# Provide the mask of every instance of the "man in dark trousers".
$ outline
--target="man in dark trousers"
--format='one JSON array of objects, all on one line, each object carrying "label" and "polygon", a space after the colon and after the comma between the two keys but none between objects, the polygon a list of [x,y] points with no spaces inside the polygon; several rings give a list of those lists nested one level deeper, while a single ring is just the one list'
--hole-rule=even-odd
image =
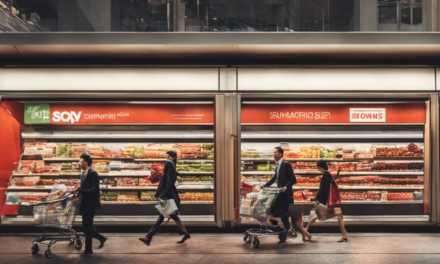
[{"label": "man in dark trousers", "polygon": [[[286,199],[289,199],[288,204],[293,204],[293,192],[292,187],[296,182],[296,178],[294,174],[292,166],[289,162],[285,162],[283,159],[284,150],[280,147],[275,147],[274,150],[273,155],[276,162],[275,170],[275,174],[270,181],[265,184],[263,188],[271,186],[273,183],[277,182],[277,187],[280,188],[278,192],[284,192],[287,194]],[[287,209],[280,212],[280,218],[283,223],[286,230],[284,237],[285,238],[279,242],[283,243],[287,237],[287,236],[291,235],[291,225],[289,221],[290,216]]]},{"label": "man in dark trousers", "polygon": [[80,156],[80,161],[79,163],[80,167],[83,171],[81,175],[81,182],[80,189],[77,191],[82,194],[82,201],[80,205],[80,212],[82,215],[82,224],[84,232],[86,238],[85,243],[85,250],[84,254],[92,254],[92,238],[97,238],[100,242],[98,249],[102,248],[107,239],[107,238],[98,233],[93,223],[95,214],[97,209],[101,209],[100,194],[99,177],[96,171],[95,171],[89,167],[92,165],[92,157],[85,153]]}]

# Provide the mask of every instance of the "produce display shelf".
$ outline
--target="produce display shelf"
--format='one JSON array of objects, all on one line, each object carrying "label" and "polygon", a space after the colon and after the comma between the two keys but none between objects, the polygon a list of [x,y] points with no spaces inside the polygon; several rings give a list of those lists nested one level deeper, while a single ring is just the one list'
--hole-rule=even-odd
[{"label": "produce display shelf", "polygon": [[[108,187],[104,185],[101,185],[100,188],[101,190],[106,191],[110,190],[111,191],[122,191],[133,190],[137,191],[148,190],[157,190],[157,186],[144,186],[122,187]],[[6,191],[48,191],[52,190],[53,186],[49,186],[33,187],[31,186],[27,187],[23,187],[9,186]],[[213,190],[214,188],[213,184],[201,184],[199,185],[181,185],[177,186],[178,191],[179,190]]]},{"label": "produce display shelf", "polygon": [[[214,162],[214,160],[212,159],[196,159],[182,158],[178,158],[177,161],[177,163],[182,162]],[[162,158],[164,159],[134,159],[134,161],[166,161],[166,159]]]},{"label": "produce display shelf", "polygon": [[[80,174],[14,174],[11,176],[16,177],[30,177],[34,176],[45,177],[79,177],[82,175]],[[100,177],[147,177],[151,176],[150,173],[146,174],[117,174],[105,173],[101,173],[97,172]],[[212,175],[215,173],[213,172],[179,172],[179,175],[185,176],[188,175]]]},{"label": "produce display shelf", "polygon": [[[409,187],[401,186],[346,186],[340,185],[338,186],[340,190],[422,190],[425,188],[422,186],[407,186]],[[292,189],[295,190],[319,190],[319,186],[293,186]],[[267,183],[265,182],[245,182],[248,184],[259,184],[261,185]]]},{"label": "produce display shelf", "polygon": [[[386,160],[390,161],[397,160],[402,161],[400,160],[411,161],[411,160],[418,161],[423,161],[424,157],[376,157],[374,158],[365,158],[345,159],[323,158],[287,158],[283,160],[288,161],[296,161],[313,162],[320,161],[318,160],[324,159],[325,161],[338,162],[346,162],[367,161],[379,161]],[[243,158],[240,160],[245,161],[265,161],[276,162],[271,158]]]},{"label": "produce display shelf", "polygon": [[[147,190],[157,190],[157,186],[146,186],[120,187],[109,187],[103,186],[101,185],[100,189],[104,191],[110,190],[111,191],[119,191],[134,190],[138,191]],[[176,186],[177,190],[213,190],[214,188],[213,184],[205,184],[203,185],[187,185],[181,186],[183,185]]]},{"label": "produce display shelf", "polygon": [[[408,201],[341,201],[341,204],[364,204],[423,204],[423,201],[421,200],[410,200]],[[314,202],[309,202],[295,201],[295,204],[308,204],[312,205],[316,203]]]},{"label": "produce display shelf", "polygon": [[[406,176],[423,176],[425,172],[421,171],[364,171],[366,172],[360,171],[346,171],[342,172],[342,170],[339,174],[339,176],[361,176],[365,175],[365,176],[369,175],[380,176],[397,176],[401,175]],[[241,171],[242,176],[243,175],[273,175],[275,171]],[[314,171],[294,170],[295,175],[319,175],[322,174],[318,171]],[[334,173],[333,170],[331,173],[335,174]]]},{"label": "produce display shelf", "polygon": [[[112,160],[116,161],[121,160],[121,161],[125,160],[138,161],[144,161],[148,162],[149,161],[153,162],[166,161],[166,159],[164,158],[155,158],[147,159],[127,158],[122,158],[102,157],[96,157],[98,158],[93,158],[93,160]],[[44,158],[41,160],[48,161],[79,161],[79,157],[77,158]],[[183,161],[198,162],[214,162],[214,160],[212,159],[198,159],[182,158],[177,160],[180,161],[185,162]]]},{"label": "produce display shelf", "polygon": [[[130,202],[112,201],[101,201],[102,204],[106,204],[123,205],[129,205],[127,204],[136,205],[155,205],[159,203],[156,201],[140,201],[138,202],[134,201]],[[213,204],[213,201],[181,201],[181,204],[189,204],[193,205],[204,204],[202,205],[209,204]]]}]

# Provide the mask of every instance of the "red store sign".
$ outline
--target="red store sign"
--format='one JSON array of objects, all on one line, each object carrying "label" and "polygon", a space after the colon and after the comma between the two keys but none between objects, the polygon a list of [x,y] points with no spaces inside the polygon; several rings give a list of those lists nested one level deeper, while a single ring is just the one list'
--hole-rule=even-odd
[{"label": "red store sign", "polygon": [[214,124],[214,109],[212,104],[191,104],[187,105],[181,104],[170,105],[164,104],[96,104],[94,105],[86,104],[25,104],[25,124],[75,125],[82,124],[158,124]]},{"label": "red store sign", "polygon": [[316,123],[334,123],[338,124],[361,123],[375,123],[412,124],[421,124],[426,122],[426,103],[412,103],[406,104],[403,103],[399,104],[327,104],[329,105],[321,104],[242,104],[242,124],[275,124],[280,123],[287,124]]}]

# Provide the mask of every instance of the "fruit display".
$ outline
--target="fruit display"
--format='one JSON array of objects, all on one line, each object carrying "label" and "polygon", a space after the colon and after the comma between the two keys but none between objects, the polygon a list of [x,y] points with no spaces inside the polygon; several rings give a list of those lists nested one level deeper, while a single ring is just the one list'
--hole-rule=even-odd
[{"label": "fruit display", "polygon": [[181,201],[213,201],[214,199],[214,193],[210,192],[182,192],[184,193],[179,193],[179,198],[180,196]]},{"label": "fruit display", "polygon": [[56,157],[59,158],[68,158],[72,157],[73,151],[72,147],[70,143],[58,143],[56,146]]},{"label": "fruit display", "polygon": [[300,146],[299,158],[320,158],[320,150],[319,146],[313,145],[315,146]]},{"label": "fruit display", "polygon": [[414,200],[414,194],[412,193],[389,193],[388,191],[387,196],[387,201],[409,201]]},{"label": "fruit display", "polygon": [[328,148],[323,148],[321,149],[320,150],[320,158],[326,159],[331,158],[331,159],[335,157],[335,149],[333,148],[334,149]]}]

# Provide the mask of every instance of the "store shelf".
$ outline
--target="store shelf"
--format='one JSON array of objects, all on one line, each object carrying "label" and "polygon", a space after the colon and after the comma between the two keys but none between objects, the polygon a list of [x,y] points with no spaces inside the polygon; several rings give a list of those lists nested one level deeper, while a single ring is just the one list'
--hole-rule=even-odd
[{"label": "store shelf", "polygon": [[[157,186],[143,186],[123,187],[107,187],[102,185],[101,184],[100,189],[104,191],[110,190],[108,191],[127,191],[131,190],[135,191],[150,190],[157,190]],[[182,186],[183,185],[176,186],[177,190],[213,190],[214,188],[213,184],[206,184],[204,185],[188,185]]]},{"label": "store shelf", "polygon": [[[406,187],[404,186],[342,186],[340,185],[338,186],[340,190],[422,190],[425,188],[422,186],[410,186]],[[292,189],[295,190],[319,190],[319,186],[293,186]],[[258,185],[256,184],[262,185],[266,183],[267,182],[245,182],[248,184],[254,185],[252,184]]]},{"label": "store shelf", "polygon": [[[341,201],[341,204],[383,204],[423,204],[423,201],[421,200],[411,200],[409,201]],[[314,202],[305,202],[295,201],[295,204],[308,204],[312,205],[316,203]]]},{"label": "store shelf", "polygon": [[213,172],[178,172],[178,174],[183,176],[184,175],[212,175],[215,173]]},{"label": "store shelf", "polygon": [[[368,161],[384,161],[382,160],[392,161],[396,160],[401,161],[403,160],[408,161],[415,161],[419,162],[424,160],[424,157],[376,157],[374,158],[365,158],[347,159],[343,159],[321,158],[288,158],[284,159],[285,161],[316,162],[322,159],[326,161],[337,162],[347,162]],[[243,158],[240,160],[245,161],[264,161],[275,162],[273,158]]]},{"label": "store shelf", "polygon": [[[182,158],[178,158],[177,161],[177,163],[182,162],[214,162],[214,160],[212,159],[194,159]],[[146,162],[151,161],[158,161],[156,162],[165,161],[167,160],[164,158],[162,159],[134,159],[134,161],[142,161]]]},{"label": "store shelf", "polygon": [[[154,205],[158,204],[157,201],[144,201],[134,202],[136,201],[130,202],[111,201],[101,201],[102,204],[119,205]],[[213,204],[213,201],[182,201],[181,204],[197,205],[204,204],[202,205],[209,204]]]},{"label": "store shelf", "polygon": [[408,176],[423,176],[425,172],[421,171],[392,171],[394,172],[388,171],[383,172],[377,171],[367,171],[365,172],[359,171],[355,172],[340,172],[339,176],[358,176],[365,175],[384,176],[397,176],[401,175]]},{"label": "store shelf", "polygon": [[[147,162],[163,162],[167,160],[164,158],[156,158],[146,159],[126,158],[120,158],[104,157],[100,157],[98,158],[93,158],[93,160],[106,160],[119,161],[128,160],[142,162],[140,161]],[[183,162],[187,161],[192,162],[214,162],[214,160],[212,159],[195,159],[181,158],[183,159],[178,159],[178,162]],[[79,161],[79,158],[43,158],[44,161]]]}]

